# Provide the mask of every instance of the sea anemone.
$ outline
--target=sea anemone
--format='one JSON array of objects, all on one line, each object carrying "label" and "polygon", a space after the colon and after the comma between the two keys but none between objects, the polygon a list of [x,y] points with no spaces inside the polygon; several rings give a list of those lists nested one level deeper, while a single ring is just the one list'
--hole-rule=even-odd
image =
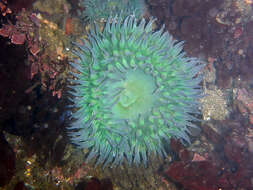
[{"label": "sea anemone", "polygon": [[147,163],[150,154],[167,155],[164,145],[169,143],[172,137],[179,139],[186,143],[190,142],[189,135],[189,127],[196,127],[192,122],[198,120],[195,116],[199,114],[199,98],[202,92],[200,85],[202,78],[199,72],[203,66],[198,59],[186,57],[182,49],[183,43],[173,40],[171,35],[163,29],[153,32],[152,27],[153,20],[146,22],[143,18],[140,22],[134,16],[129,16],[124,19],[120,17],[114,18],[109,18],[102,32],[96,24],[82,44],[78,44],[75,53],[80,59],[71,64],[79,73],[73,72],[76,80],[72,80],[71,91],[73,104],[76,109],[72,116],[72,122],[70,134],[72,141],[81,148],[89,149],[88,161],[94,157],[97,164],[103,163],[106,167],[109,163],[112,166],[121,164],[124,159],[131,163]]},{"label": "sea anemone", "polygon": [[81,1],[81,6],[85,7],[84,15],[88,20],[92,22],[95,21],[99,21],[103,19],[106,20],[111,16],[121,15],[124,18],[129,15],[130,15],[134,14],[136,18],[139,18],[143,16],[145,11],[145,5],[144,0],[84,0],[86,1]]}]

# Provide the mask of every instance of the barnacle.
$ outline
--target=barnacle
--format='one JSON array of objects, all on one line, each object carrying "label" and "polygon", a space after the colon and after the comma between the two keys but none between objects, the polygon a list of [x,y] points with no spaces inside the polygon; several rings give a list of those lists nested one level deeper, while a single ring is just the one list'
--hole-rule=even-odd
[{"label": "barnacle", "polygon": [[77,79],[71,87],[72,101],[77,110],[72,115],[73,119],[70,132],[71,140],[80,147],[89,149],[88,161],[96,157],[97,164],[112,165],[121,164],[125,157],[130,164],[146,163],[150,154],[166,155],[164,143],[169,144],[171,137],[177,138],[189,143],[189,127],[196,127],[192,122],[196,120],[195,114],[199,114],[199,98],[202,92],[200,85],[202,78],[198,73],[203,66],[197,58],[187,58],[182,49],[183,43],[173,40],[172,36],[162,28],[156,32],[152,31],[152,24],[154,20],[147,22],[143,19],[139,21],[134,16],[109,18],[102,32],[96,24],[82,44],[78,44],[75,54],[80,58],[70,64],[80,72],[73,74]]}]

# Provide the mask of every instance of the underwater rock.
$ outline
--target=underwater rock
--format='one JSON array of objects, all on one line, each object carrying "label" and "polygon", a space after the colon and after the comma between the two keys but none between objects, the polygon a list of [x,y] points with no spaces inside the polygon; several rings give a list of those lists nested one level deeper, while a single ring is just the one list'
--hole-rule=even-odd
[{"label": "underwater rock", "polygon": [[2,187],[7,184],[9,183],[15,173],[15,158],[16,160],[15,154],[11,147],[10,147],[8,143],[5,139],[3,134],[1,132],[0,134],[0,156],[1,154],[0,161],[0,186]]}]

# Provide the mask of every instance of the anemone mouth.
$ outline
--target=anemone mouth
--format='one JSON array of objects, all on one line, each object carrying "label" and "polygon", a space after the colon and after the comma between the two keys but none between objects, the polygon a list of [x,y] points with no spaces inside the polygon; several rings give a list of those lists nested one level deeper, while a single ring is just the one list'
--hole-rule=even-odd
[{"label": "anemone mouth", "polygon": [[147,73],[145,73],[139,69],[134,70],[129,70],[125,73],[124,80],[116,82],[116,84],[110,86],[109,91],[115,91],[115,88],[121,89],[117,95],[114,98],[115,103],[112,108],[112,112],[115,118],[132,120],[136,119],[138,115],[146,115],[149,110],[153,107],[158,96],[154,93],[156,88],[155,81],[153,77]]}]

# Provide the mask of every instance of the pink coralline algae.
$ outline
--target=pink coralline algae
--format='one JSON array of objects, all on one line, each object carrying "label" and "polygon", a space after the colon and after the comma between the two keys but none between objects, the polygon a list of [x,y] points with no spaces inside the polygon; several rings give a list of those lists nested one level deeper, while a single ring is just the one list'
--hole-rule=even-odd
[{"label": "pink coralline algae", "polygon": [[6,0],[4,5],[2,2],[0,5],[0,9],[3,15],[9,14],[13,14],[15,17],[15,22],[11,21],[6,18],[7,22],[0,27],[0,36],[7,38],[9,38],[11,43],[15,45],[22,45],[28,50],[27,52],[28,62],[30,66],[30,72],[28,78],[33,79],[39,73],[41,78],[40,78],[42,86],[46,89],[50,90],[55,97],[61,98],[62,94],[62,90],[59,84],[59,76],[63,69],[62,62],[60,63],[45,51],[45,48],[47,43],[46,39],[41,38],[39,34],[39,30],[41,25],[41,18],[38,17],[36,13],[23,9],[15,16],[9,7]]},{"label": "pink coralline algae", "polygon": [[41,45],[39,41],[39,37],[37,31],[36,32],[38,25],[38,18],[37,20],[33,17],[35,17],[34,13],[30,14],[24,8],[21,13],[17,16],[14,18],[16,18],[16,22],[14,25],[9,19],[7,24],[3,24],[2,28],[0,28],[0,34],[1,36],[9,38],[11,43],[17,45],[26,45],[28,48],[28,60],[31,66],[31,73],[29,78],[33,78],[39,71],[37,67],[36,68],[33,66],[38,64],[36,63],[39,58],[38,54],[41,50]]},{"label": "pink coralline algae", "polygon": [[250,123],[253,124],[253,96],[251,92],[248,92],[248,90],[244,88],[240,88],[242,89],[238,89],[237,98],[236,96],[237,100],[237,105],[240,112],[244,115],[248,115]]},{"label": "pink coralline algae", "polygon": [[[203,126],[203,130],[205,135],[215,147],[214,151],[209,150],[209,152],[202,155],[189,151],[181,146],[180,146],[178,142],[172,142],[172,148],[179,156],[179,160],[172,163],[164,174],[166,178],[178,183],[182,185],[186,189],[193,190],[232,190],[243,189],[248,190],[253,189],[253,185],[251,176],[253,176],[253,154],[250,150],[250,142],[253,144],[252,135],[249,134],[247,126],[242,126],[243,124],[235,122],[228,122],[224,124],[228,126],[229,134],[223,135],[222,136],[207,126]],[[187,153],[182,154],[184,152],[189,152]]]},{"label": "pink coralline algae", "polygon": [[24,44],[24,43],[26,40],[26,36],[25,34],[18,31],[15,26],[10,23],[9,25],[3,25],[3,26],[0,30],[0,35],[4,37],[7,37],[11,39],[11,43],[18,45]]}]

